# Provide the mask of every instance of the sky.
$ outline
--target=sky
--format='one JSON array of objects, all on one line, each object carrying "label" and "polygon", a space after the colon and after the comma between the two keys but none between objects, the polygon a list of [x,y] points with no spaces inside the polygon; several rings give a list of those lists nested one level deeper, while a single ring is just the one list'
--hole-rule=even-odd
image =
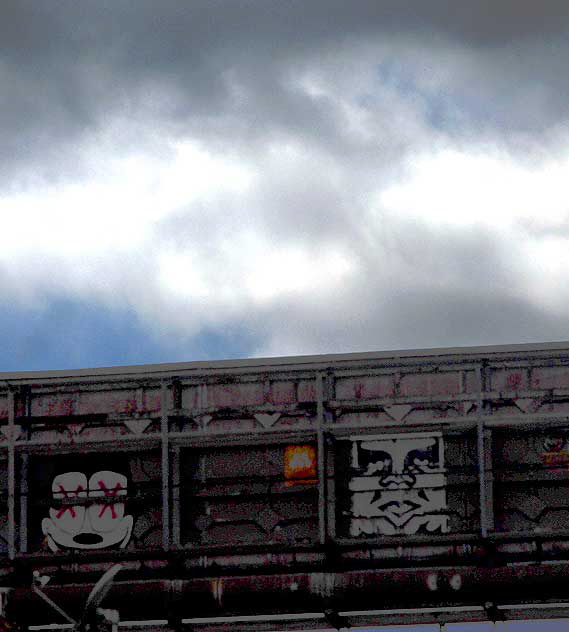
[{"label": "sky", "polygon": [[2,0],[0,9],[0,342],[3,371],[76,368],[179,361],[569,340],[569,73],[569,4],[564,0],[479,0],[475,2],[376,0],[160,0]]}]

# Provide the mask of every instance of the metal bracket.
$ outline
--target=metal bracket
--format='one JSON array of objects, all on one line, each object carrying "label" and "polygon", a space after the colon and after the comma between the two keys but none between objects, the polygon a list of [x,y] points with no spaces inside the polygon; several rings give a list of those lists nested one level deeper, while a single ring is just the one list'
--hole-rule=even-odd
[{"label": "metal bracket", "polygon": [[503,612],[497,606],[495,602],[488,601],[483,604],[484,611],[489,621],[495,624],[498,621],[505,621],[505,616]]},{"label": "metal bracket", "polygon": [[346,618],[341,616],[336,610],[332,609],[324,609],[324,615],[325,619],[328,624],[339,632],[342,630],[349,630],[350,626]]}]

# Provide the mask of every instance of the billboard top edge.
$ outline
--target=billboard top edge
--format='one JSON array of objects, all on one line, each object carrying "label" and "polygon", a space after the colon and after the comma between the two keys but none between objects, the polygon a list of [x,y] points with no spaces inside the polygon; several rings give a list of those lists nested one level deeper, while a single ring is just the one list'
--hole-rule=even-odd
[{"label": "billboard top edge", "polygon": [[552,342],[430,348],[290,356],[258,357],[225,360],[214,360],[132,365],[75,369],[4,372],[0,372],[0,382],[50,382],[71,379],[140,379],[146,377],[151,379],[211,371],[219,372],[228,371],[260,372],[293,369],[297,370],[308,369],[324,370],[332,365],[347,366],[360,363],[397,361],[411,361],[415,359],[444,361],[473,360],[504,356],[504,360],[514,359],[521,354],[527,356],[543,353],[557,353],[566,351],[569,356],[569,341]]}]

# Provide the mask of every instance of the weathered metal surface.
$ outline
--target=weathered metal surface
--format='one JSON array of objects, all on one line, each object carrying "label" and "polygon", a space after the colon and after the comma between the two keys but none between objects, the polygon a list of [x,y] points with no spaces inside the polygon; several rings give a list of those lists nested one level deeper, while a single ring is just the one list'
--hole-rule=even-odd
[{"label": "weathered metal surface", "polygon": [[[296,615],[336,612],[350,624],[365,618],[375,625],[394,621],[410,623],[414,621],[441,622],[465,619],[489,620],[483,609],[488,603],[496,604],[504,614],[507,609],[528,615],[540,611],[533,605],[542,600],[545,606],[555,604],[559,615],[560,601],[567,598],[568,565],[564,563],[548,566],[511,566],[492,569],[468,567],[464,568],[400,569],[265,575],[174,580],[117,580],[105,601],[105,607],[120,610],[122,620],[166,620],[173,626],[176,621],[205,619],[242,618],[241,622],[235,621],[237,628],[246,628],[247,618]],[[62,622],[60,617],[28,590],[16,588],[11,595],[9,615],[17,620],[25,619],[31,625]],[[43,587],[45,594],[76,619],[94,583],[80,585]],[[569,604],[564,613],[569,613]]]},{"label": "weathered metal surface", "polygon": [[117,605],[122,619],[164,620],[155,629],[171,629],[177,625],[206,630],[330,627],[335,621],[357,626],[442,620],[480,620],[490,617],[483,607],[488,600],[506,617],[558,615],[564,607],[569,541],[569,343],[179,364],[63,372],[0,374],[0,507],[0,582],[10,590],[14,615],[31,626],[58,622],[30,590],[33,570],[53,577],[45,591],[74,614],[82,596],[111,563],[121,561],[129,566],[108,597],[110,609]]}]

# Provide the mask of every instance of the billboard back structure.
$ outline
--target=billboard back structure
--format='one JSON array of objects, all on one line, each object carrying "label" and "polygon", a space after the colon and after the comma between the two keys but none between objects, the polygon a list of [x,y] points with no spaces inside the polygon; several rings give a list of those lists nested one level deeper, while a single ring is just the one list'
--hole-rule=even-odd
[{"label": "billboard back structure", "polygon": [[1,615],[31,629],[73,625],[38,594],[38,589],[77,622],[90,592],[104,571],[121,564],[103,605],[119,614],[122,626],[132,630],[315,629],[369,625],[568,616],[569,486],[569,342],[537,345],[428,350],[210,362],[71,371],[0,374],[0,594]]}]

